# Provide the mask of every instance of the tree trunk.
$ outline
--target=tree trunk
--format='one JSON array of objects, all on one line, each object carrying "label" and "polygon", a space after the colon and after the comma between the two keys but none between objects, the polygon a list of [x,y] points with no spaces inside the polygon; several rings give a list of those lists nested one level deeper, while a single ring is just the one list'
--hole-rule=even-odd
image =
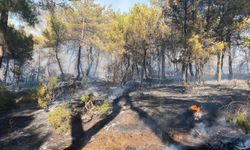
[{"label": "tree trunk", "polygon": [[79,80],[80,78],[81,71],[80,70],[81,56],[81,49],[82,49],[81,45],[79,45],[78,52],[77,65],[77,75],[76,79]]},{"label": "tree trunk", "polygon": [[165,79],[166,78],[165,73],[165,47],[164,45],[161,49],[161,72],[162,70],[161,75],[162,79]]},{"label": "tree trunk", "polygon": [[92,67],[93,63],[93,47],[89,47],[91,48],[88,50],[88,67],[86,72],[86,76],[88,77]]},{"label": "tree trunk", "polygon": [[2,68],[2,63],[4,51],[4,44],[0,44],[0,68]]},{"label": "tree trunk", "polygon": [[229,70],[229,74],[228,78],[230,81],[233,77],[233,73],[232,62],[233,64],[232,60],[232,56],[231,47],[229,43],[228,49],[229,47],[228,52],[229,56],[228,57],[228,61],[229,65],[228,63]]},{"label": "tree trunk", "polygon": [[80,64],[80,71],[83,77],[85,75],[84,72],[84,71],[81,61]]},{"label": "tree trunk", "polygon": [[200,83],[200,73],[201,75],[200,70],[200,63],[201,62],[197,61],[195,63],[195,76],[196,82]]},{"label": "tree trunk", "polygon": [[176,62],[173,63],[174,67],[174,74],[175,76],[179,76],[179,74],[178,63]]},{"label": "tree trunk", "polygon": [[247,74],[249,74],[249,62],[248,55],[249,57],[248,53],[247,51],[245,55],[247,55],[245,57],[247,70]]},{"label": "tree trunk", "polygon": [[200,74],[201,81],[204,85],[205,80],[204,82],[204,64],[205,63],[201,62],[200,67],[200,72],[201,76]]},{"label": "tree trunk", "polygon": [[96,74],[99,63],[100,55],[100,50],[99,49],[95,49],[97,50],[97,56],[96,61],[94,74]]},{"label": "tree trunk", "polygon": [[37,78],[37,82],[39,82],[40,77],[41,63],[41,53],[39,49],[38,63],[38,71]]},{"label": "tree trunk", "polygon": [[196,81],[197,82],[200,84],[203,82],[203,75],[204,77],[203,70],[204,66],[203,62],[199,61],[196,61],[196,67],[195,65],[196,71],[195,75]]},{"label": "tree trunk", "polygon": [[189,63],[189,71],[191,76],[193,77],[194,75],[192,67],[192,63]]},{"label": "tree trunk", "polygon": [[221,65],[221,73],[224,74],[223,68],[224,64],[224,55],[225,57],[224,52],[222,52]]},{"label": "tree trunk", "polygon": [[141,84],[143,84],[144,74],[144,70],[142,66],[140,69],[141,74],[140,72],[140,79],[141,81],[140,80]]},{"label": "tree trunk", "polygon": [[7,78],[9,66],[9,57],[8,56],[6,57],[7,61],[6,64],[7,62],[6,66],[6,69],[4,75],[4,81],[5,85],[7,82]]},{"label": "tree trunk", "polygon": [[50,67],[51,63],[51,52],[49,48],[49,53],[47,65],[48,67],[47,68],[48,72],[48,76],[51,77]]},{"label": "tree trunk", "polygon": [[210,27],[210,18],[211,18],[210,14],[212,5],[212,1],[210,0],[208,0],[207,4],[207,8],[206,21],[207,22],[206,26],[205,30],[206,28],[205,32],[209,32],[208,31]]},{"label": "tree trunk", "polygon": [[174,70],[173,75],[174,77],[176,73],[176,68],[175,63],[171,63],[173,64],[173,70],[174,68],[173,72]]},{"label": "tree trunk", "polygon": [[249,74],[249,62],[247,60],[247,74]]},{"label": "tree trunk", "polygon": [[147,74],[146,65],[146,56],[147,52],[145,48],[144,50],[143,59],[143,69],[142,67],[143,71],[143,77],[147,78]]},{"label": "tree trunk", "polygon": [[221,49],[218,53],[217,58],[218,56],[217,61],[217,72],[216,77],[217,75],[217,81],[220,82],[221,81],[222,71],[222,66],[221,68],[222,64],[222,53]]},{"label": "tree trunk", "polygon": [[[1,13],[0,28],[1,32],[2,31],[4,39],[6,37],[8,24],[8,11],[6,10],[2,10]],[[6,44],[6,40],[2,40],[3,42],[4,43],[0,43],[0,44],[4,44],[2,46],[0,58],[0,68],[2,68],[2,64],[3,58],[5,52]]]},{"label": "tree trunk", "polygon": [[159,79],[161,76],[161,59],[160,54],[161,56],[159,48],[157,48],[157,61],[158,59],[157,64],[157,75]]},{"label": "tree trunk", "polygon": [[136,62],[135,66],[137,74],[138,80],[140,77],[140,70],[138,66],[138,63]]},{"label": "tree trunk", "polygon": [[152,65],[152,59],[150,58],[147,62],[147,63],[148,77],[151,78],[152,77],[154,73]]},{"label": "tree trunk", "polygon": [[186,64],[185,71],[185,77],[186,81],[185,81],[187,84],[188,80],[188,64]]},{"label": "tree trunk", "polygon": [[181,71],[182,75],[182,82],[186,82],[187,81],[186,76],[186,64],[184,63],[182,63],[182,73]]},{"label": "tree trunk", "polygon": [[[81,45],[83,41],[84,37],[84,31],[85,25],[84,27],[85,22],[83,21],[82,20],[81,35],[79,42],[78,54],[77,65],[77,74],[78,72],[76,79],[79,80],[80,78],[81,71],[82,71],[82,75],[83,73],[84,75],[83,70],[81,64],[81,53],[82,45]],[[82,70],[80,71],[81,68]]]},{"label": "tree trunk", "polygon": [[122,75],[122,83],[123,85],[127,83],[127,81],[131,80],[133,75],[132,71],[133,73],[133,64],[131,65],[130,59],[130,55],[125,55],[124,58],[124,65],[126,69],[124,71]]},{"label": "tree trunk", "polygon": [[17,76],[17,86],[19,89],[20,78],[22,74],[21,68],[21,64],[19,64],[18,67],[19,72]]},{"label": "tree trunk", "polygon": [[61,64],[58,54],[58,46],[56,46],[56,52],[55,50],[56,55],[56,59],[60,70],[62,79],[64,79],[64,74]]},{"label": "tree trunk", "polygon": [[[188,25],[187,26],[188,18],[188,7],[187,5],[188,1],[184,1],[184,22],[183,26],[184,42],[184,49],[187,50],[187,39],[188,29],[187,31],[188,27],[187,29]],[[186,59],[184,59],[182,63],[182,80],[185,84],[185,81],[187,84],[188,78],[188,64],[186,64]]]}]

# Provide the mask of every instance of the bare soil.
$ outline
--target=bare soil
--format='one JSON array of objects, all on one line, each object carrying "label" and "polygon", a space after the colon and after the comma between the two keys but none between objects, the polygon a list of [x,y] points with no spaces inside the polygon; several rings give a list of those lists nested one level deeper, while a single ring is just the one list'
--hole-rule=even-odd
[{"label": "bare soil", "polygon": [[[204,115],[201,121],[205,123],[208,127],[214,126],[219,118],[223,117],[227,114],[233,113],[240,108],[245,106],[248,100],[248,88],[246,81],[236,80],[231,81],[224,81],[219,85],[213,81],[209,81],[203,86],[188,86],[184,87],[176,84],[156,86],[141,89],[133,92],[128,95],[116,100],[112,103],[113,109],[106,117],[102,118],[96,117],[87,123],[80,119],[80,129],[82,126],[83,134],[72,125],[71,134],[59,135],[48,125],[47,118],[47,113],[38,109],[34,106],[22,106],[8,110],[0,111],[0,148],[6,150],[19,150],[52,149],[59,150],[67,148],[69,149],[104,150],[135,150],[158,150],[162,149],[170,143],[176,143],[171,135],[171,131],[175,131],[188,133],[195,125],[193,118],[187,110],[193,104],[197,104],[201,105]],[[76,138],[80,138],[78,145],[72,146],[72,141]],[[74,137],[74,129],[80,134]]]}]

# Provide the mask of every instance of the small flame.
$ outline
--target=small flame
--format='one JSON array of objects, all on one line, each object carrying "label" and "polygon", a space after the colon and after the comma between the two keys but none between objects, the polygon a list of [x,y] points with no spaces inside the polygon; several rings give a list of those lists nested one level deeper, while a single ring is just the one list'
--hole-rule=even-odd
[{"label": "small flame", "polygon": [[196,112],[200,112],[201,111],[201,107],[197,105],[193,105],[189,108],[192,110]]}]

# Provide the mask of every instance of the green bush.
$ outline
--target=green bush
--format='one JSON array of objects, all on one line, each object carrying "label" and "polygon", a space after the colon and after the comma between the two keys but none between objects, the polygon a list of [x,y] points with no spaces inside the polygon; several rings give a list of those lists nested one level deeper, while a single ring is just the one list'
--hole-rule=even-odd
[{"label": "green bush", "polygon": [[83,104],[90,101],[93,101],[94,96],[91,92],[90,94],[82,96],[80,99],[80,103]]},{"label": "green bush", "polygon": [[13,92],[6,89],[5,87],[1,86],[0,89],[0,108],[6,107],[10,107],[15,105],[16,104],[23,104],[36,103],[37,101],[37,91],[35,90],[30,89],[19,92]]},{"label": "green bush", "polygon": [[8,91],[5,87],[1,86],[0,86],[0,108],[6,107],[10,107],[14,105],[15,105],[15,103],[16,93],[14,92]]},{"label": "green bush", "polygon": [[42,108],[47,108],[48,104],[53,98],[54,91],[58,83],[58,81],[57,77],[52,77],[49,79],[48,86],[47,86],[43,83],[39,83],[39,85],[36,90],[30,89],[19,92],[14,92],[8,91],[5,87],[0,85],[0,108],[4,107],[8,107],[12,106],[16,104],[38,103],[38,105]]},{"label": "green bush", "polygon": [[49,81],[47,87],[44,82],[43,84],[42,81],[37,88],[37,98],[38,104],[41,108],[48,109],[48,105],[50,101],[53,101],[54,97],[54,93],[57,85],[58,83],[58,78],[56,77],[52,77],[48,79],[50,80]]},{"label": "green bush", "polygon": [[70,128],[70,121],[71,115],[69,111],[67,109],[65,105],[58,107],[53,110],[53,111],[49,113],[48,117],[48,121],[51,126],[55,129],[56,129],[57,132],[61,134],[66,133],[67,133]]},{"label": "green bush", "polygon": [[103,117],[106,116],[111,108],[110,104],[108,103],[110,102],[105,101],[107,102],[104,102],[101,106],[97,107],[97,112],[98,110],[99,115]]},{"label": "green bush", "polygon": [[37,93],[37,99],[39,107],[44,108],[48,107],[47,106],[47,104],[50,100],[51,99],[50,94],[48,94],[46,85],[43,83],[39,83],[39,84],[36,91]]},{"label": "green bush", "polygon": [[17,104],[23,104],[36,103],[37,101],[37,91],[33,89],[27,89],[29,90],[25,90],[17,93],[16,96],[15,100]]},{"label": "green bush", "polygon": [[250,121],[246,114],[242,112],[237,112],[234,116],[230,117],[229,120],[230,122],[237,125],[242,128],[245,132],[246,133],[250,133]]},{"label": "green bush", "polygon": [[56,77],[50,77],[49,80],[47,88],[49,91],[53,92],[53,91],[56,87],[58,83],[58,78]]}]

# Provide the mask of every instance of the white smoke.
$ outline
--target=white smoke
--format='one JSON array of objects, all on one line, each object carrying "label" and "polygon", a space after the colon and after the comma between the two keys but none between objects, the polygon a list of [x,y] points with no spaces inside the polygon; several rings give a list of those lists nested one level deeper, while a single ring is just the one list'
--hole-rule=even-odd
[{"label": "white smoke", "polygon": [[171,145],[165,147],[165,150],[180,150],[180,146],[171,144]]}]

